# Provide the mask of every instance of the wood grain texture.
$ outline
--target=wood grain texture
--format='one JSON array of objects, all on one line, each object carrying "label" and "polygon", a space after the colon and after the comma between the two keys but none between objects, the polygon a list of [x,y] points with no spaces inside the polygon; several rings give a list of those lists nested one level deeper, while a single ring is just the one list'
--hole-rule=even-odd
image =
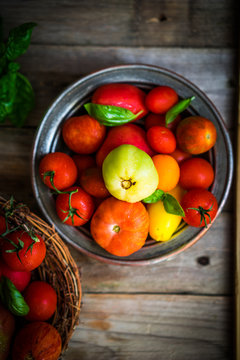
[{"label": "wood grain texture", "polygon": [[136,359],[167,360],[200,360],[204,358],[210,360],[229,360],[231,356],[232,331],[231,322],[232,314],[231,310],[232,298],[224,298],[219,296],[207,297],[203,296],[159,295],[151,294],[135,295],[123,294],[119,295],[105,294],[84,294],[82,309],[80,316],[80,322],[70,342],[70,347],[63,360],[73,360],[80,359],[89,360],[93,359],[110,360],[131,360]]},{"label": "wood grain texture", "polygon": [[1,11],[4,21],[6,32],[11,28],[24,22],[33,21],[38,23],[38,28],[34,30],[33,39],[34,43],[66,45],[78,45],[127,46],[131,47],[140,46],[156,46],[163,47],[167,46],[196,47],[231,47],[235,45],[235,39],[234,27],[236,20],[236,3],[232,0],[213,0],[209,1],[199,0],[184,0],[180,2],[176,0],[167,1],[161,0],[114,0],[110,1],[80,0],[57,1],[53,0],[35,1],[1,0]]},{"label": "wood grain texture", "polygon": [[235,109],[236,85],[235,77],[236,65],[236,55],[231,49],[195,49],[167,48],[163,49],[157,48],[138,48],[132,49],[125,47],[101,48],[103,47],[59,46],[31,45],[27,53],[19,59],[21,64],[21,71],[30,79],[36,95],[36,106],[28,118],[26,124],[28,126],[38,126],[48,107],[52,102],[65,88],[85,75],[109,66],[138,63],[154,65],[167,68],[185,77],[205,92],[215,105],[221,114],[228,128],[233,128]]}]

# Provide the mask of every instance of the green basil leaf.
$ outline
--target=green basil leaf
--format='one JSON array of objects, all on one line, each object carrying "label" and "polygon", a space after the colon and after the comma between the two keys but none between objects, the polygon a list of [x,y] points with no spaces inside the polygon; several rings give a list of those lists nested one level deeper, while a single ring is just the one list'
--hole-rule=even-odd
[{"label": "green basil leaf", "polygon": [[38,24],[31,22],[20,25],[10,31],[6,46],[6,53],[7,59],[11,61],[14,60],[21,55],[25,53],[30,43],[31,39],[32,29]]},{"label": "green basil leaf", "polygon": [[1,277],[0,288],[0,296],[2,301],[11,313],[18,316],[23,316],[27,315],[29,311],[29,307],[25,301],[21,293],[17,290],[15,286],[7,277],[3,276]]},{"label": "green basil leaf", "polygon": [[176,199],[176,198],[171,195],[168,193],[166,193],[163,200],[164,209],[169,213],[172,214],[184,217],[185,215],[184,211],[179,203]]},{"label": "green basil leaf", "polygon": [[7,74],[3,75],[0,79],[0,122],[2,122],[9,116],[13,109],[13,104],[15,99],[16,93],[16,73],[14,72],[8,72]]},{"label": "green basil leaf", "polygon": [[121,107],[106,105],[96,104],[92,103],[88,103],[84,105],[84,106],[89,115],[98,121],[102,124],[106,126],[118,126],[129,122],[137,118],[143,111],[142,109],[139,113],[135,114],[129,110]]},{"label": "green basil leaf", "polygon": [[23,125],[29,113],[32,109],[33,108],[35,103],[34,94],[32,87],[30,83],[26,77],[19,73],[17,73],[16,84],[16,94],[13,105],[12,110],[8,117],[13,124],[14,125],[18,127],[24,126]]},{"label": "green basil leaf", "polygon": [[155,203],[159,201],[159,200],[163,200],[164,196],[165,196],[165,192],[159,189],[156,189],[158,190],[154,190],[156,191],[148,197],[143,199],[142,201],[145,203]]},{"label": "green basil leaf", "polygon": [[187,109],[187,108],[190,104],[195,98],[195,96],[193,96],[190,98],[184,99],[180,101],[175,105],[171,108],[170,108],[166,114],[165,119],[166,125],[167,125],[174,121],[178,115],[182,112]]}]

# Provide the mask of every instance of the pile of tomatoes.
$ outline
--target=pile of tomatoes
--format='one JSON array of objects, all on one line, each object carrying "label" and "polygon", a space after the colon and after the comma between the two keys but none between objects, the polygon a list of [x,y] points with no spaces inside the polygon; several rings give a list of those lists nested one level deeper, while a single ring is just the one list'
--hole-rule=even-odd
[{"label": "pile of tomatoes", "polygon": [[[189,104],[191,99],[181,100],[175,90],[167,86],[156,86],[147,93],[134,85],[119,83],[111,83],[99,87],[94,91],[90,103],[84,105],[87,113],[67,119],[62,125],[61,135],[69,151],[48,153],[42,158],[39,165],[39,174],[45,185],[50,188],[55,199],[57,216],[67,225],[77,227],[88,223],[94,240],[107,251],[118,256],[127,256],[141,248],[149,236],[156,241],[168,241],[182,220],[192,226],[207,226],[215,218],[218,208],[217,200],[209,189],[214,181],[214,170],[209,160],[208,152],[215,144],[217,137],[216,129],[212,121],[200,116],[190,116],[186,109],[185,103]],[[114,196],[103,176],[103,165],[105,160],[114,149],[127,144],[134,146],[148,154],[158,174],[158,184],[152,197],[146,201],[128,202]],[[181,211],[174,212],[172,203],[166,204],[169,194],[175,198]],[[134,178],[123,180],[125,187],[135,185]],[[160,191],[162,197],[156,200],[156,196]]]},{"label": "pile of tomatoes", "polygon": [[13,360],[26,359],[31,353],[34,358],[38,358],[40,352],[45,359],[58,359],[61,352],[61,337],[57,330],[47,321],[53,317],[57,307],[57,294],[53,287],[48,283],[43,281],[34,280],[32,273],[43,261],[46,255],[46,246],[42,237],[37,234],[31,229],[28,232],[25,227],[9,225],[8,217],[9,211],[6,209],[0,217],[0,248],[1,252],[0,265],[0,341],[1,345],[0,354],[1,359],[6,359],[11,349],[11,355]]}]

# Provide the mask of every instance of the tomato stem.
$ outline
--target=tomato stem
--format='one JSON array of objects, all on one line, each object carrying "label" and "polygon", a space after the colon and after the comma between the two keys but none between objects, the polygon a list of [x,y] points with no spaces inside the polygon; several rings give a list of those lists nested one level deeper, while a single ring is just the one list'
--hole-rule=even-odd
[{"label": "tomato stem", "polygon": [[64,192],[68,194],[69,194],[68,205],[69,203],[69,210],[66,210],[66,211],[62,209],[60,210],[64,213],[67,213],[67,215],[65,219],[64,218],[63,223],[67,221],[70,217],[73,225],[74,225],[74,215],[79,217],[81,219],[86,220],[78,214],[78,209],[72,207],[71,202],[71,198],[73,194],[78,192],[78,189],[76,189],[69,192]]},{"label": "tomato stem", "polygon": [[187,208],[190,209],[198,211],[201,217],[200,222],[200,226],[204,220],[205,227],[207,228],[207,221],[206,216],[208,217],[209,221],[210,224],[211,222],[211,217],[209,213],[212,209],[213,207],[213,203],[209,209],[204,209],[204,208],[200,206],[197,208]]},{"label": "tomato stem", "polygon": [[114,232],[118,233],[120,231],[120,227],[118,225],[114,225],[112,229]]}]

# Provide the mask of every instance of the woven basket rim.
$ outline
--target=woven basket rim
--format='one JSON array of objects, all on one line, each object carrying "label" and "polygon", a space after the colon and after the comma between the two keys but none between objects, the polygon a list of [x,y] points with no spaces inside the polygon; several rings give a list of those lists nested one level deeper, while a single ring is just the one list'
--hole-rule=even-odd
[{"label": "woven basket rim", "polygon": [[[62,340],[62,354],[66,351],[69,342],[75,328],[79,321],[79,317],[82,297],[82,291],[79,271],[75,262],[67,246],[55,230],[54,225],[50,226],[47,222],[30,210],[28,206],[15,200],[11,202],[11,198],[0,193],[0,215],[5,216],[6,210],[11,210],[8,216],[8,222],[10,226],[19,226],[27,231],[30,229],[42,236],[45,242],[47,250],[45,259],[39,267],[33,271],[33,277],[50,283],[56,291],[58,300],[56,312],[48,322],[52,324],[59,332]],[[11,207],[13,202],[14,206],[12,210]]]}]

